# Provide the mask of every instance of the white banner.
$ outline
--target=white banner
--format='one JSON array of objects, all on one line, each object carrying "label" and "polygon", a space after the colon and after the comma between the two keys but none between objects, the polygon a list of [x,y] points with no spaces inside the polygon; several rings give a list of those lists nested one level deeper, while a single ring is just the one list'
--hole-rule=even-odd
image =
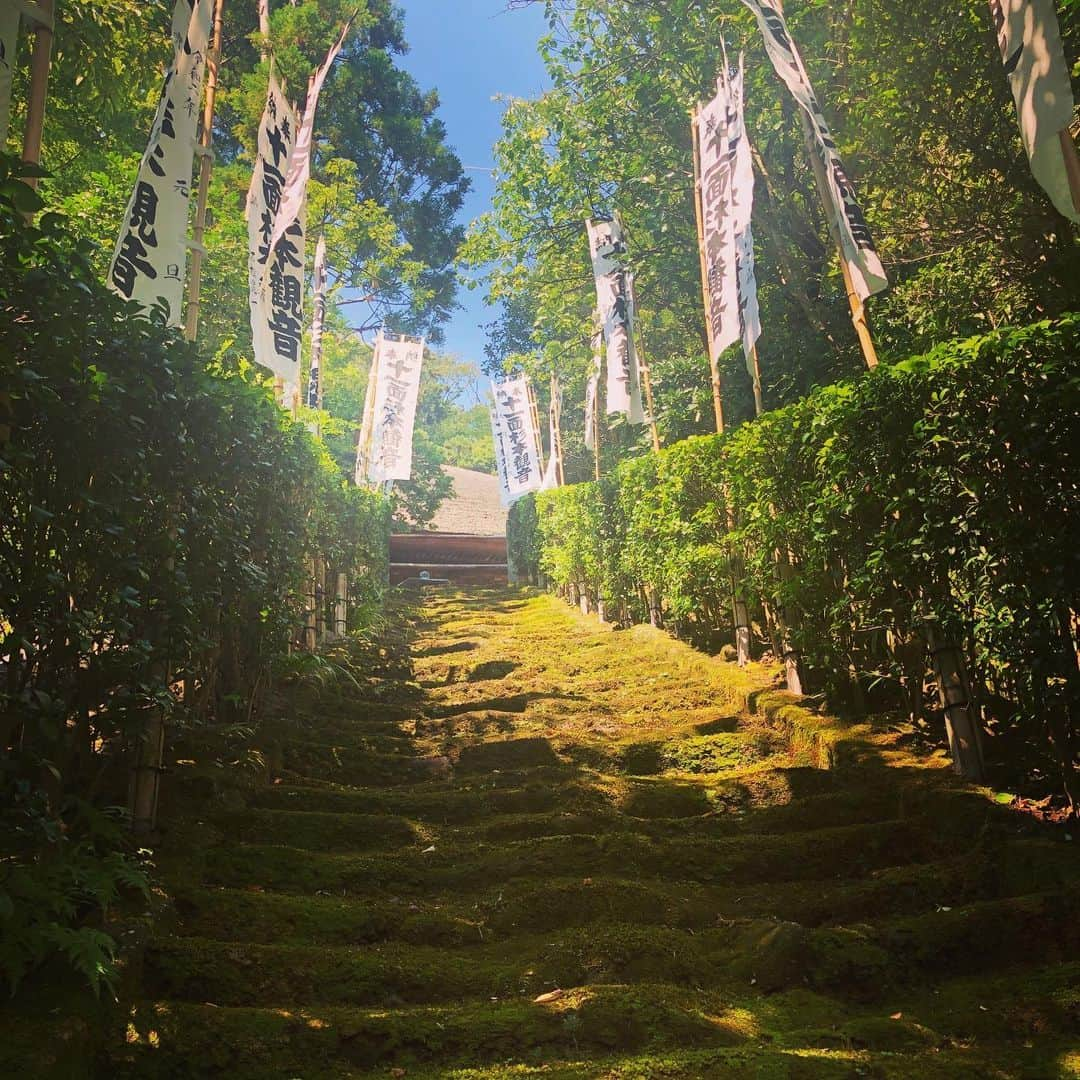
[{"label": "white banner", "polygon": [[363,486],[367,481],[368,463],[374,413],[375,393],[378,380],[379,364],[379,357],[383,333],[380,329],[375,341],[365,394],[354,475],[354,483],[358,486]]},{"label": "white banner", "polygon": [[380,336],[377,377],[374,394],[370,454],[367,466],[367,480],[374,485],[396,480],[408,481],[411,477],[414,427],[424,350],[424,341],[384,332]]},{"label": "white banner", "polygon": [[753,378],[755,373],[752,357],[753,348],[761,333],[752,232],[753,191],[754,183],[751,146],[745,125],[743,57],[740,53],[738,70],[728,79],[730,129],[729,138],[734,149],[733,212],[740,331],[747,368]]},{"label": "white banner", "polygon": [[498,422],[503,440],[506,472],[505,498],[511,503],[528,492],[538,490],[542,482],[542,468],[539,433],[534,422],[527,381],[524,376],[494,386]]},{"label": "white banner", "polygon": [[281,200],[281,208],[275,219],[269,245],[273,248],[290,227],[290,223],[303,219],[306,202],[307,185],[311,168],[311,154],[314,124],[318,100],[324,81],[343,45],[352,23],[350,16],[336,42],[330,49],[322,64],[315,70],[309,81],[303,116],[292,150]]},{"label": "white banner", "polygon": [[493,401],[489,409],[496,464],[496,470],[500,486],[500,503],[503,508],[508,508],[514,500],[510,497],[505,436],[500,423],[498,410]]},{"label": "white banner", "polygon": [[17,3],[3,2],[0,6],[0,148],[6,144],[10,121],[11,94],[14,68],[16,63],[20,24],[20,11]]},{"label": "white banner", "polygon": [[630,423],[641,424],[645,419],[641,399],[640,376],[634,340],[634,312],[630,294],[628,276],[623,264],[626,248],[621,227],[615,220],[590,220],[586,221],[598,301],[607,347],[607,367],[606,396],[608,413],[625,413]]},{"label": "white banner", "polygon": [[595,449],[598,432],[598,423],[599,415],[597,405],[597,398],[602,367],[602,351],[603,343],[602,332],[598,329],[592,337],[593,369],[588,379],[586,387],[585,418],[585,445],[587,449]]},{"label": "white banner", "polygon": [[815,149],[824,167],[827,188],[822,193],[838,234],[844,260],[849,270],[856,293],[863,300],[887,287],[888,283],[869,229],[813,90],[801,57],[789,33],[783,14],[771,0],[742,0],[754,14],[763,35],[766,50],[775,69],[809,119]]},{"label": "white banner", "polygon": [[305,241],[303,217],[291,221],[271,253],[271,237],[280,215],[286,174],[297,137],[297,117],[275,76],[271,72],[266,104],[258,132],[257,153],[247,200],[249,292],[254,358],[257,364],[270,370],[289,387],[298,386],[299,379],[303,318]]},{"label": "white banner", "polygon": [[1080,222],[1080,217],[1071,194],[1059,134],[1072,124],[1074,100],[1069,71],[1063,51],[1057,17],[1052,0],[989,0],[1003,62],[1015,102],[1021,134],[1033,174],[1059,212],[1074,222]]},{"label": "white banner", "polygon": [[321,408],[322,400],[320,371],[322,356],[322,342],[326,304],[326,247],[324,234],[320,233],[316,248],[313,276],[313,309],[311,339],[311,357],[306,404],[309,408],[316,409]]},{"label": "white banner", "polygon": [[700,165],[702,227],[707,289],[709,302],[708,327],[714,358],[740,338],[739,302],[736,253],[733,188],[735,177],[735,157],[730,138],[728,95],[722,84],[716,96],[698,111],[697,134]]},{"label": "white banner", "polygon": [[213,0],[176,0],[172,30],[174,57],[161,91],[156,115],[108,271],[108,284],[116,293],[149,309],[162,302],[169,326],[181,324],[189,201],[198,122],[200,116],[203,81],[210,31]]}]

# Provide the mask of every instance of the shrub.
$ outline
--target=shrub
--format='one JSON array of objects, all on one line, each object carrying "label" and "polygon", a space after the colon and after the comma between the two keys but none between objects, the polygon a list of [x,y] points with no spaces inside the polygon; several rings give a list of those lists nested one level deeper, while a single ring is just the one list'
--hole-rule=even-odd
[{"label": "shrub", "polygon": [[[360,609],[384,580],[388,516],[382,498],[349,487],[321,444],[277,408],[267,387],[203,361],[177,334],[123,303],[93,278],[86,254],[57,214],[45,214],[31,227],[21,212],[37,208],[37,196],[13,176],[0,177],[0,630],[0,887],[0,922],[5,930],[0,965],[14,981],[56,944],[73,956],[84,917],[103,908],[109,886],[87,869],[113,851],[116,883],[140,881],[118,838],[93,807],[123,800],[126,762],[152,710],[163,710],[189,729],[256,710],[271,665],[285,654],[301,620],[305,583],[316,552],[349,576]],[[107,947],[87,936],[85,969],[107,973]],[[33,902],[42,917],[21,917]]]},{"label": "shrub", "polygon": [[[722,436],[690,438],[656,455],[627,462],[601,481],[548,492],[538,498],[537,539],[521,538],[520,545],[539,544],[539,566],[557,584],[598,590],[612,603],[634,602],[640,589],[654,589],[663,599],[665,613],[687,636],[707,638],[718,625],[729,635],[732,568],[758,600],[762,625],[780,610],[787,612],[793,642],[819,685],[837,698],[855,691],[903,697],[917,710],[927,666],[926,628],[963,644],[982,704],[1004,723],[1048,732],[1067,775],[1076,756],[1073,740],[1080,718],[1075,628],[1080,602],[1080,369],[1080,315],[942,345],[931,353],[825,389]],[[777,572],[777,553],[785,553],[795,573],[782,579]]]}]

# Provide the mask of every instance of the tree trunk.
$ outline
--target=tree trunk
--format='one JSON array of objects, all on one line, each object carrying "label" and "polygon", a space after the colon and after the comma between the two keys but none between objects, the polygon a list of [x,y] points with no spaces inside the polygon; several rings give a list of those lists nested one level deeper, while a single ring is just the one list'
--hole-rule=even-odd
[{"label": "tree trunk", "polygon": [[933,625],[928,625],[927,637],[933,658],[941,705],[944,711],[948,738],[954,771],[966,779],[981,783],[984,777],[984,766],[978,720],[971,699],[970,687],[962,650],[954,643],[939,641]]}]

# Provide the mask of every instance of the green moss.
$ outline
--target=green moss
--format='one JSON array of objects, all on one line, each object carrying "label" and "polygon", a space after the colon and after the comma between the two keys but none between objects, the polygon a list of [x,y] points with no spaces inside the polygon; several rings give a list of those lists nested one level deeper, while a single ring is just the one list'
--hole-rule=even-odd
[{"label": "green moss", "polygon": [[[1039,1078],[1065,1074],[1080,1031],[1080,977],[1069,955],[1080,955],[1079,866],[1069,846],[1021,835],[983,793],[957,784],[937,759],[916,759],[885,731],[845,725],[770,689],[773,671],[720,664],[647,627],[621,633],[577,615],[547,596],[494,594],[434,597],[417,629],[411,671],[401,636],[385,650],[344,646],[364,686],[285,687],[282,716],[263,735],[281,781],[214,804],[190,791],[157,859],[177,912],[147,952],[143,1000],[98,1072],[121,1079],[288,1076],[310,1080],[385,1077],[400,1068],[409,1080],[544,1078],[702,1078]],[[532,999],[556,988],[563,992],[544,1005]]]},{"label": "green moss", "polygon": [[414,758],[397,754],[379,753],[350,745],[303,743],[289,743],[284,748],[282,769],[287,774],[305,776],[314,774],[353,785],[376,786],[415,783],[424,776],[423,765]]},{"label": "green moss", "polygon": [[560,761],[549,742],[538,738],[524,738],[491,741],[462,747],[456,756],[455,767],[464,772],[495,771],[505,769],[525,769],[537,766],[559,765]]},{"label": "green moss", "polygon": [[733,732],[687,738],[671,742],[663,746],[660,757],[662,768],[676,772],[691,773],[718,773],[732,770],[767,757],[771,749],[769,737],[762,733]]},{"label": "green moss", "polygon": [[349,850],[396,849],[417,843],[422,837],[416,826],[402,818],[375,814],[362,814],[253,808],[216,816],[230,842],[265,842],[322,851]]}]

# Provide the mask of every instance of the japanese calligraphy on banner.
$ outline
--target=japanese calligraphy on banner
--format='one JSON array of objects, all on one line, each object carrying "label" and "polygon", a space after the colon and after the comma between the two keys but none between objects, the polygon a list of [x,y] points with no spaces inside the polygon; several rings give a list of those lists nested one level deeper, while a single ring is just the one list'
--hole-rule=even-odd
[{"label": "japanese calligraphy on banner", "polygon": [[9,127],[12,84],[14,68],[16,61],[20,20],[19,6],[13,3],[0,3],[0,147],[6,143]]},{"label": "japanese calligraphy on banner", "polygon": [[740,338],[733,188],[735,173],[735,159],[729,137],[729,98],[722,85],[716,96],[698,111],[697,134],[701,176],[701,204],[703,241],[708,301],[708,328],[714,358]]},{"label": "japanese calligraphy on banner", "polygon": [[503,508],[508,508],[512,501],[509,495],[509,484],[507,468],[507,458],[504,434],[499,419],[499,414],[496,406],[493,402],[489,408],[492,434],[495,451],[496,469],[500,487],[500,503]]},{"label": "japanese calligraphy on banner", "polygon": [[116,293],[149,309],[162,302],[169,325],[179,325],[182,308],[189,198],[213,0],[176,0],[173,19],[174,58],[164,82],[146,151],[143,155],[108,273],[108,284]]},{"label": "japanese calligraphy on banner", "polygon": [[378,344],[378,368],[372,409],[371,446],[367,464],[367,480],[374,485],[393,480],[409,480],[411,476],[414,426],[424,349],[424,341],[383,331]]},{"label": "japanese calligraphy on banner", "polygon": [[321,379],[320,375],[322,352],[322,342],[326,302],[326,250],[325,237],[321,232],[316,247],[313,276],[313,309],[311,339],[311,359],[306,400],[307,407],[314,409],[321,408]]},{"label": "japanese calligraphy on banner", "polygon": [[599,384],[602,366],[602,350],[603,342],[602,333],[598,328],[592,337],[593,369],[589,376],[586,387],[584,443],[587,449],[595,449],[597,437],[597,425],[598,419],[597,396],[599,392]]},{"label": "japanese calligraphy on banner", "polygon": [[586,222],[600,314],[607,347],[606,401],[608,413],[625,413],[630,423],[644,423],[638,363],[634,339],[634,313],[627,272],[623,264],[626,247],[619,221],[594,219]]},{"label": "japanese calligraphy on banner", "polygon": [[1033,174],[1060,213],[1075,222],[1080,220],[1070,189],[1059,133],[1069,128],[1073,118],[1074,98],[1053,0],[989,0],[1003,62],[1013,95],[1022,137]]},{"label": "japanese calligraphy on banner", "polygon": [[886,288],[888,283],[869,229],[841,160],[834,140],[819,106],[801,57],[789,33],[783,14],[774,4],[774,0],[742,0],[754,14],[762,32],[767,53],[776,71],[808,118],[814,150],[822,163],[826,186],[822,193],[839,239],[843,259],[850,273],[854,289],[861,300]]},{"label": "japanese calligraphy on banner", "polygon": [[249,296],[255,362],[270,370],[289,387],[298,385],[303,322],[304,259],[305,243],[303,215],[290,221],[271,253],[271,238],[282,208],[282,197],[286,174],[297,137],[297,118],[275,76],[271,72],[266,104],[258,132],[256,158],[247,199]]},{"label": "japanese calligraphy on banner", "polygon": [[542,472],[540,438],[534,419],[527,379],[520,377],[494,386],[496,417],[500,435],[496,437],[496,448],[502,444],[505,464],[505,481],[503,485],[503,499],[508,506],[525,494],[541,488]]}]

